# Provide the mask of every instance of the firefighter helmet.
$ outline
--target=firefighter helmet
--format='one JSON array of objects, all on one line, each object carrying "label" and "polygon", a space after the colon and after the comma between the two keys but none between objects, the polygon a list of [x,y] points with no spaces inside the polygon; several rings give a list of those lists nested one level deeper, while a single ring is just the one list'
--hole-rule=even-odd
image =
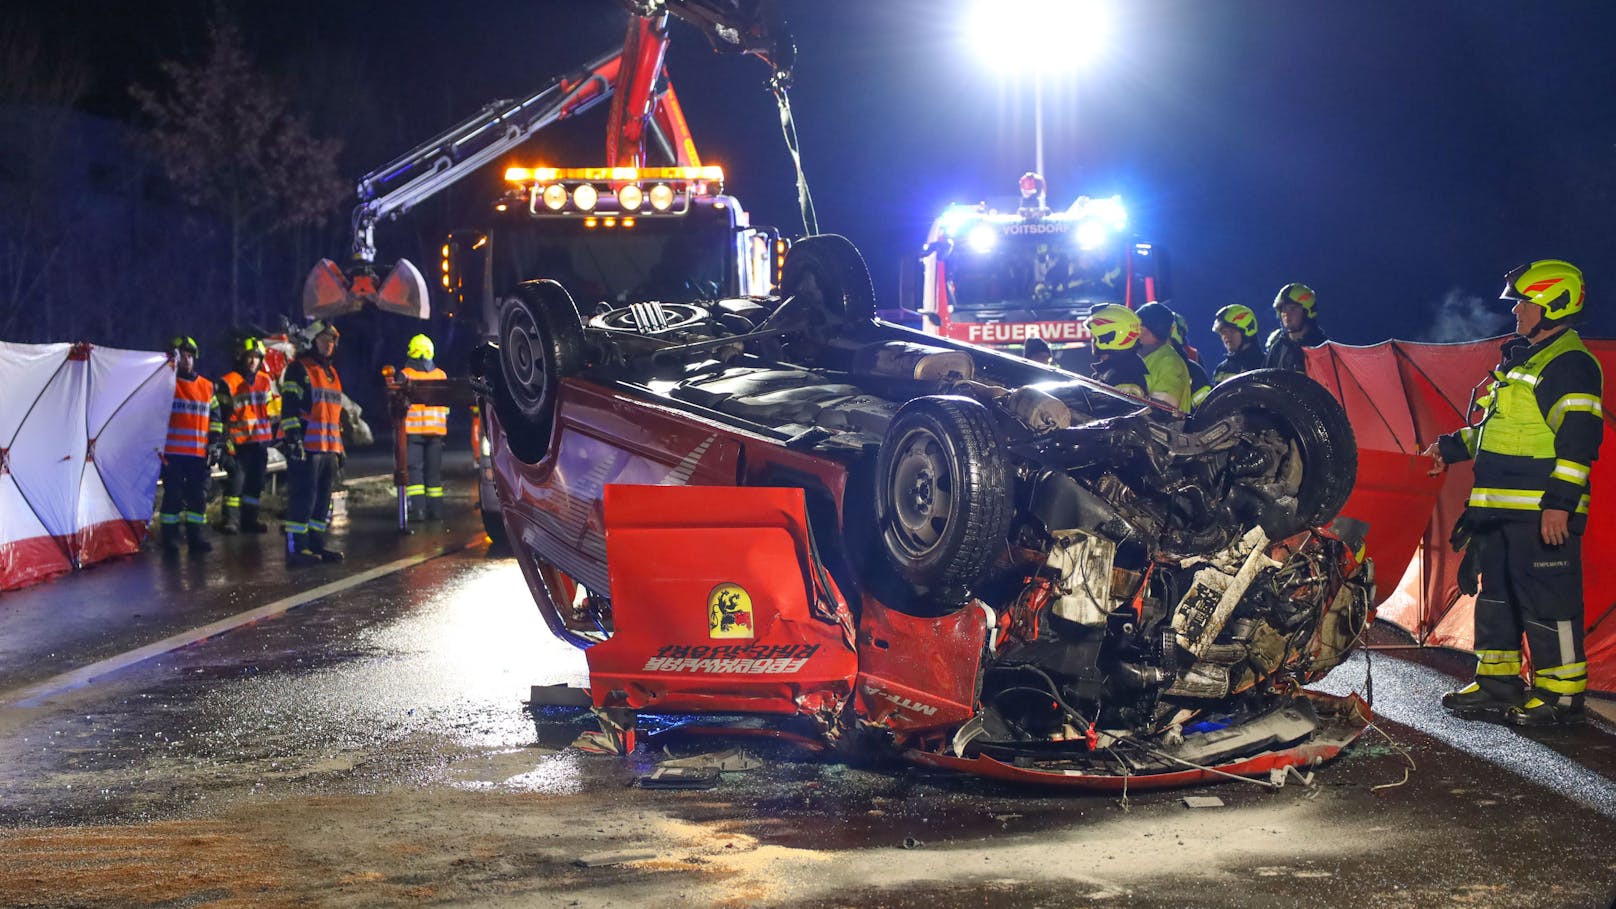
[{"label": "firefighter helmet", "polygon": [[434,356],[435,348],[431,339],[426,334],[417,334],[410,339],[407,346],[407,357],[411,359],[431,360]]},{"label": "firefighter helmet", "polygon": [[1316,295],[1312,288],[1302,283],[1294,282],[1283,286],[1274,299],[1273,308],[1278,314],[1282,305],[1288,302],[1301,306],[1307,319],[1312,320],[1317,319],[1316,302]]},{"label": "firefighter helmet", "polygon": [[1124,306],[1116,304],[1106,304],[1095,308],[1085,317],[1084,324],[1091,334],[1097,349],[1110,351],[1133,349],[1140,336],[1141,324],[1138,314]]},{"label": "firefighter helmet", "polygon": [[1585,288],[1581,271],[1567,261],[1549,259],[1536,261],[1516,268],[1506,276],[1506,284],[1500,299],[1533,303],[1543,307],[1543,318],[1548,321],[1557,321],[1581,313],[1584,304]]},{"label": "firefighter helmet", "polygon": [[176,352],[185,352],[195,355],[198,353],[199,349],[195,340],[187,336],[176,336],[170,340],[169,350]]},{"label": "firefighter helmet", "polygon": [[1183,314],[1175,311],[1171,337],[1173,342],[1178,345],[1182,345],[1186,343],[1188,331],[1188,320]]},{"label": "firefighter helmet", "polygon": [[263,360],[267,355],[267,347],[260,338],[249,336],[242,339],[237,354],[238,361],[245,363],[248,358],[256,356]]},{"label": "firefighter helmet", "polygon": [[1215,315],[1213,330],[1217,331],[1226,326],[1239,329],[1246,338],[1255,337],[1258,331],[1258,324],[1257,317],[1254,311],[1248,307],[1241,304],[1232,304],[1219,309]]}]

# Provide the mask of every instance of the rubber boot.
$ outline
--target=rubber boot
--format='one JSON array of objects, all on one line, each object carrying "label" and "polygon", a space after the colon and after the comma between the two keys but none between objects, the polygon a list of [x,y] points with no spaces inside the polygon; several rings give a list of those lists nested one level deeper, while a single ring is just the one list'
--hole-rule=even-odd
[{"label": "rubber boot", "polygon": [[204,553],[212,551],[213,546],[206,538],[203,524],[197,523],[186,523],[185,532],[188,549],[192,552]]},{"label": "rubber boot", "polygon": [[259,506],[255,504],[242,504],[240,511],[240,528],[243,532],[253,534],[262,534],[269,530],[268,526],[259,519]]},{"label": "rubber boot", "polygon": [[345,554],[341,551],[328,548],[325,544],[323,532],[310,530],[307,535],[308,548],[318,556],[323,562],[339,562],[345,559]]},{"label": "rubber boot", "polygon": [[441,501],[441,497],[434,497],[428,496],[425,501],[424,511],[426,520],[433,521],[441,520],[442,516]]},{"label": "rubber boot", "polygon": [[290,567],[304,566],[318,564],[322,561],[320,555],[309,548],[306,534],[286,531],[286,564]]},{"label": "rubber boot", "polygon": [[1514,706],[1509,702],[1501,700],[1494,697],[1477,683],[1473,681],[1460,689],[1443,694],[1441,704],[1444,709],[1461,716],[1471,716],[1490,713],[1500,713]]},{"label": "rubber boot", "polygon": [[164,553],[177,554],[181,549],[182,533],[180,525],[166,523],[161,525],[161,543]]},{"label": "rubber boot", "polygon": [[223,535],[237,535],[241,529],[240,511],[238,507],[226,505],[222,509],[222,521],[217,530]]},{"label": "rubber boot", "polygon": [[1535,696],[1528,699],[1524,705],[1509,708],[1504,717],[1506,721],[1512,725],[1527,727],[1537,727],[1577,723],[1583,721],[1584,711],[1581,696],[1572,697],[1572,704],[1563,706],[1545,701]]}]

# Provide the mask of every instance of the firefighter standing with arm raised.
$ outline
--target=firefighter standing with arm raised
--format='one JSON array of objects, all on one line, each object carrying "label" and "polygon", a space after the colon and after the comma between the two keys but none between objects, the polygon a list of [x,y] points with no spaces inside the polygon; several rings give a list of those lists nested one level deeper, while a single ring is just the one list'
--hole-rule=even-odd
[{"label": "firefighter standing with arm raised", "polygon": [[236,369],[221,377],[219,397],[227,429],[225,466],[227,481],[220,532],[231,535],[239,532],[262,533],[269,529],[259,518],[260,499],[268,463],[268,448],[274,439],[274,425],[270,415],[272,401],[277,397],[271,377],[263,367],[266,349],[262,339],[250,336],[241,341],[236,352]]},{"label": "firefighter standing with arm raised", "polygon": [[[1474,613],[1477,666],[1474,682],[1441,698],[1444,707],[1463,716],[1499,715],[1513,724],[1535,726],[1578,719],[1582,711],[1587,676],[1582,583],[1582,535],[1587,523],[1590,471],[1603,435],[1602,370],[1573,327],[1581,318],[1585,291],[1581,271],[1561,260],[1539,260],[1509,273],[1501,299],[1513,301],[1517,335],[1506,342],[1486,392],[1475,402],[1485,410],[1479,423],[1442,437],[1424,452],[1434,458],[1433,476],[1453,463],[1474,458],[1474,485],[1453,540],[1466,548],[1460,586],[1471,588],[1479,571],[1480,583]],[[1531,690],[1521,681],[1523,632],[1531,652],[1533,668]]]},{"label": "firefighter standing with arm raised", "polygon": [[176,381],[168,430],[162,454],[162,477],[164,493],[159,516],[163,550],[178,553],[182,532],[191,552],[208,552],[213,548],[204,535],[206,492],[210,462],[218,456],[223,428],[212,382],[196,373],[197,343],[192,339],[184,336],[173,338],[170,348],[176,373]]},{"label": "firefighter standing with arm raised", "polygon": [[333,324],[317,322],[309,328],[314,334],[311,349],[300,354],[288,367],[282,379],[282,444],[288,459],[288,501],[285,521],[287,565],[305,565],[325,561],[341,561],[343,553],[325,546],[333,488],[344,451],[341,433],[342,395],[341,381],[331,360],[341,335]]},{"label": "firefighter standing with arm raised", "polygon": [[[410,404],[406,416],[408,484],[406,492],[417,517],[432,521],[441,518],[442,486],[442,454],[447,431],[448,406]],[[433,363],[435,348],[430,338],[419,333],[408,341],[407,353],[408,361],[400,372],[409,380],[444,380],[447,375]]]}]

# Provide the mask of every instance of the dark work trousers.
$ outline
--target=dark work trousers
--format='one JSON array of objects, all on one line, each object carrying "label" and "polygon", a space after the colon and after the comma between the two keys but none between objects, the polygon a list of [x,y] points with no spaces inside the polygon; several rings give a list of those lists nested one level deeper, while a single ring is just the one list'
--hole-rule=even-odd
[{"label": "dark work trousers", "polygon": [[326,531],[331,511],[331,496],[338,468],[338,456],[334,453],[310,452],[300,459],[289,459],[288,474],[288,497],[285,529],[289,532],[302,534],[312,530],[319,533]]},{"label": "dark work trousers", "polygon": [[445,436],[410,434],[407,441],[408,495],[413,498],[423,496],[430,500],[441,499],[443,494],[442,481],[442,455]]},{"label": "dark work trousers", "polygon": [[206,458],[186,455],[164,454],[161,474],[164,490],[159,522],[163,525],[203,524],[206,504],[206,487],[209,477]]},{"label": "dark work trousers", "polygon": [[267,468],[268,456],[267,448],[263,444],[249,442],[236,444],[235,467],[227,474],[226,487],[226,505],[241,505],[255,507],[259,505]]},{"label": "dark work trousers", "polygon": [[1552,547],[1543,543],[1538,520],[1495,524],[1475,533],[1469,545],[1482,547],[1475,554],[1482,579],[1474,611],[1475,647],[1478,658],[1476,682],[1496,699],[1520,704],[1527,694],[1519,675],[1522,666],[1521,637],[1525,635],[1534,673],[1534,694],[1550,704],[1579,704],[1586,685],[1581,536],[1573,533],[1564,545]]}]

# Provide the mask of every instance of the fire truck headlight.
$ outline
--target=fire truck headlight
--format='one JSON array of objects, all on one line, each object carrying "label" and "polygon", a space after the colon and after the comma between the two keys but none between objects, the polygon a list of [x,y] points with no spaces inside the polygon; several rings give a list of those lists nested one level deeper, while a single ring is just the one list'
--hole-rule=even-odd
[{"label": "fire truck headlight", "polygon": [[997,230],[990,225],[983,224],[977,226],[970,231],[967,237],[967,244],[972,251],[980,254],[989,252],[996,246],[998,239]]},{"label": "fire truck headlight", "polygon": [[626,184],[617,190],[617,198],[621,210],[628,211],[637,211],[642,204],[644,196],[639,186],[635,184]]},{"label": "fire truck headlight", "polygon": [[585,211],[593,210],[598,200],[598,192],[593,185],[585,183],[578,186],[573,190],[573,202],[578,209]]},{"label": "fire truck headlight", "polygon": [[667,211],[673,203],[674,195],[672,188],[664,183],[659,183],[650,190],[649,197],[652,207],[658,211]]},{"label": "fire truck headlight", "polygon": [[558,184],[552,184],[544,188],[542,198],[546,207],[553,211],[558,211],[564,207],[568,198],[568,193],[564,185]]},{"label": "fire truck headlight", "polygon": [[1076,232],[1076,239],[1080,248],[1086,250],[1096,248],[1104,244],[1107,238],[1107,231],[1104,225],[1095,221],[1084,221],[1078,225]]}]

